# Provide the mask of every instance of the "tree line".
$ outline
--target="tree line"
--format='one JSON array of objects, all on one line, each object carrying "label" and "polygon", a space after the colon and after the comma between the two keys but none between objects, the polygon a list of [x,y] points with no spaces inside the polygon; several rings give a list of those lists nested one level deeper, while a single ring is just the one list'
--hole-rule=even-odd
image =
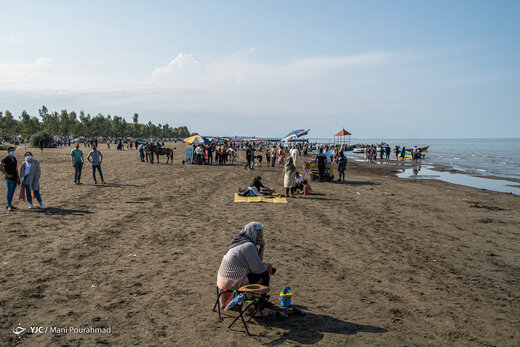
[{"label": "tree line", "polygon": [[21,135],[26,139],[39,132],[44,132],[52,136],[71,136],[75,137],[84,136],[88,138],[95,137],[123,137],[146,138],[182,138],[190,136],[187,126],[172,127],[168,124],[154,124],[150,122],[146,124],[139,123],[139,115],[135,113],[130,124],[125,118],[115,115],[113,116],[109,115],[105,116],[99,112],[95,117],[81,110],[78,115],[75,111],[68,112],[65,109],[60,112],[50,112],[44,105],[39,111],[38,117],[30,115],[24,110],[17,120],[10,111],[0,112],[0,137],[5,138],[10,138]]}]

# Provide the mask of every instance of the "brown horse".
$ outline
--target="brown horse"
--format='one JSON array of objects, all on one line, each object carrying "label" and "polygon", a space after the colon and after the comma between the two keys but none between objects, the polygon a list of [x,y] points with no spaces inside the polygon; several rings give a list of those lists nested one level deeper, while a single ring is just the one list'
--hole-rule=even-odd
[{"label": "brown horse", "polygon": [[170,148],[161,148],[154,144],[147,144],[145,147],[145,151],[150,152],[151,152],[151,155],[155,154],[157,157],[157,164],[159,164],[159,155],[166,155],[167,157],[167,163],[171,160],[172,165],[173,163],[173,150]]}]

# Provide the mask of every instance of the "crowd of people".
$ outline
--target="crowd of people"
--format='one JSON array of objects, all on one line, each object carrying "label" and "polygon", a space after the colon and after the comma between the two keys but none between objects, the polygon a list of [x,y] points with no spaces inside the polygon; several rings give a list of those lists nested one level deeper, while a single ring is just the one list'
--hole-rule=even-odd
[{"label": "crowd of people", "polygon": [[[266,166],[281,169],[285,193],[280,195],[294,197],[298,194],[308,194],[312,192],[310,182],[315,178],[321,181],[329,179],[333,176],[331,171],[326,172],[326,167],[336,163],[339,176],[338,181],[345,181],[345,174],[347,159],[340,147],[333,150],[327,146],[321,147],[313,158],[307,158],[312,150],[308,143],[298,143],[287,146],[274,142],[264,142],[230,141],[219,144],[215,141],[209,144],[195,145],[193,163],[201,165],[219,165],[234,164],[239,157],[238,152],[244,151],[246,161],[243,169],[252,170],[263,165],[264,161]],[[14,147],[9,147],[8,154],[2,161],[0,172],[5,174],[7,189],[7,210],[15,209],[12,203],[14,192],[17,186],[21,184],[30,207],[33,208],[32,197],[36,198],[41,207],[46,207],[42,202],[39,192],[39,179],[41,175],[41,169],[38,161],[34,159],[31,152],[25,153],[25,159],[18,170]],[[77,185],[82,184],[82,171],[86,160],[90,164],[94,184],[105,183],[102,169],[103,155],[98,148],[98,140],[94,138],[84,143],[84,147],[89,148],[88,154],[84,155],[79,142],[74,143],[74,148],[70,153],[70,162],[74,169],[73,183]],[[148,146],[151,142],[143,143],[126,143],[120,138],[113,141],[121,151],[126,144],[130,148],[135,148],[139,154],[141,161],[155,162]],[[263,187],[260,175],[252,185],[257,187],[259,193],[269,195],[274,193],[274,189]],[[308,168],[310,163],[314,163],[318,169],[318,174],[314,175]],[[298,169],[297,162],[300,157],[304,160],[303,171]],[[105,141],[108,150],[112,141]],[[161,147],[165,144],[157,141],[157,146]]]},{"label": "crowd of people", "polygon": [[[383,160],[390,160],[390,157],[392,150],[389,144],[382,143],[381,145],[365,145],[363,155],[365,162],[375,163],[378,159]],[[412,160],[416,162],[423,158],[422,150],[416,146],[415,146],[410,150],[403,146],[396,145],[393,150],[396,160],[404,160],[408,154],[410,155]]]},{"label": "crowd of people", "polygon": [[194,157],[192,163],[199,165],[213,165],[211,164],[225,165],[229,163],[233,165],[238,158],[237,151],[239,147],[233,143],[227,143],[219,144],[215,142],[210,143],[212,144],[203,144],[195,145],[194,152]]}]

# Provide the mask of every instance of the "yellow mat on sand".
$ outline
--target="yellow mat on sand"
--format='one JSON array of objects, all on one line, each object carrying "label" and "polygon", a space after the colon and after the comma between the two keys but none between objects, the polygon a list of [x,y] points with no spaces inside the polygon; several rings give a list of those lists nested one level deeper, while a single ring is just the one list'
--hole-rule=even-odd
[{"label": "yellow mat on sand", "polygon": [[235,197],[234,202],[260,202],[281,203],[286,203],[288,202],[286,198],[284,197],[275,197],[275,198],[263,196],[245,197],[240,196],[236,193],[235,192],[234,197]]}]

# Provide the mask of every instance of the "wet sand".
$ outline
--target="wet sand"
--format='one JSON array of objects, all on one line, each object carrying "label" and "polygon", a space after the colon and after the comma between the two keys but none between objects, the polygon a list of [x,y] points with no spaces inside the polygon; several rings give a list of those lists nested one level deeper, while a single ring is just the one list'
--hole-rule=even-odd
[{"label": "wet sand", "polygon": [[[281,191],[284,183],[280,169],[263,167],[251,172],[237,166],[207,166],[181,165],[184,144],[176,144],[174,165],[141,163],[135,150],[121,152],[100,147],[106,158],[102,165],[107,185],[93,185],[90,166],[85,165],[81,187],[73,184],[73,170],[68,155],[71,148],[33,151],[42,166],[41,193],[49,211],[29,210],[26,205],[16,201],[17,212],[0,211],[0,345],[91,345],[95,343],[117,345],[307,345],[411,345],[518,346],[520,338],[520,198],[514,195],[471,188],[433,180],[407,180],[394,177],[395,167],[348,162],[346,184],[312,183],[315,195],[290,199],[288,204],[234,204],[233,192],[248,185],[258,173],[265,183]],[[269,329],[259,323],[249,324],[254,337],[247,337],[238,323],[229,331],[229,317],[221,324],[212,309],[215,298],[216,273],[225,250],[234,233],[249,221],[263,222],[266,245],[265,259],[278,269],[271,282],[273,301],[278,303],[277,294],[287,284],[295,294],[292,302],[307,312],[306,316],[271,322]],[[21,333],[19,339],[12,331],[19,323],[25,327],[111,327],[111,334],[44,333],[40,334]],[[5,197],[5,184],[1,184],[0,197]]]}]

